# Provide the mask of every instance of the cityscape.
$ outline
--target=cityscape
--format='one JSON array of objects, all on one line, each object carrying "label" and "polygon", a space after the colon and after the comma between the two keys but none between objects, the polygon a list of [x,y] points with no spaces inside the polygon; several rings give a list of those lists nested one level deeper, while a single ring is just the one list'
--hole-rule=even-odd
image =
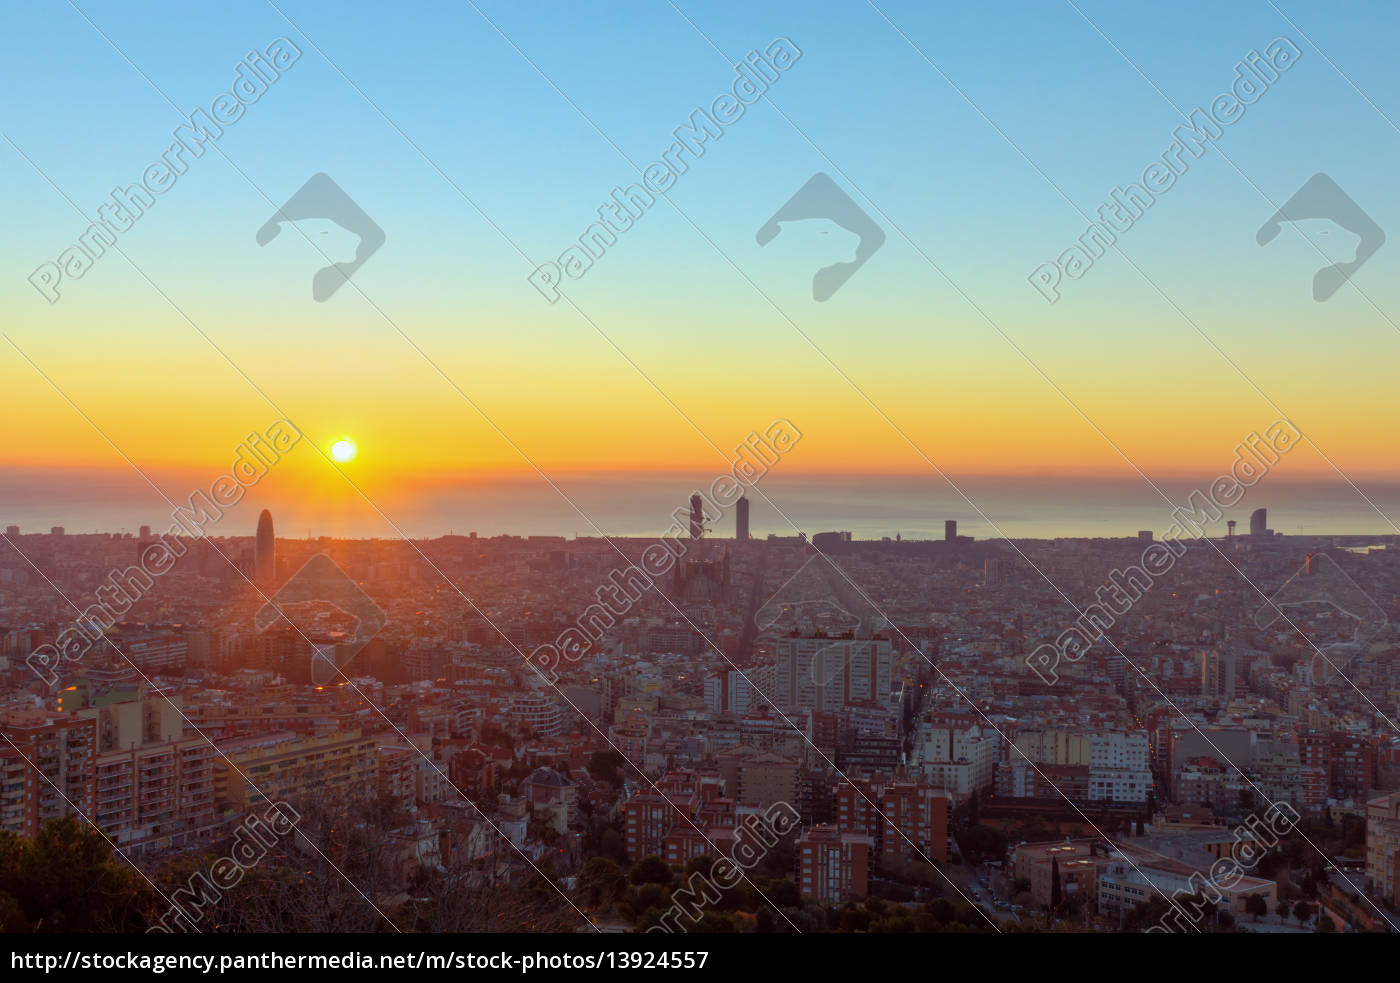
[{"label": "cityscape", "polygon": [[1048,935],[1139,936],[1351,935],[1400,932],[1400,482],[1389,355],[1400,354],[1397,157],[1396,10],[1377,4],[1266,0],[1154,10],[1100,0],[1000,4],[494,0],[398,5],[269,0],[193,9],[160,0],[71,0],[11,11],[0,47],[0,178],[0,302],[0,921],[12,973],[285,971],[856,968],[871,958],[923,956],[923,935],[976,946],[998,935],[1041,950]]},{"label": "cityscape", "polygon": [[[1242,532],[1182,539],[1169,574],[1148,556],[1175,554],[1149,529],[1114,539],[974,540],[947,519],[942,540],[858,540],[843,532],[754,537],[747,494],[734,498],[723,536],[699,491],[676,510],[678,535],[641,539],[455,535],[420,541],[283,538],[264,510],[252,535],[198,537],[199,509],[179,509],[169,532],[79,535],[8,528],[0,572],[4,601],[1,823],[20,838],[85,835],[63,818],[90,821],[117,856],[151,874],[164,931],[329,931],[506,931],[885,932],[1390,931],[1400,902],[1400,676],[1391,616],[1400,587],[1395,537],[1283,537],[1259,507]],[[285,826],[229,886],[183,864],[269,814]],[[135,931],[131,909],[66,914],[94,931]],[[271,885],[339,900],[296,912],[272,908]],[[1088,617],[1103,623],[1081,651],[1063,640]],[[476,909],[464,900],[486,889],[512,903]],[[32,912],[15,899],[6,924],[21,932]]]}]

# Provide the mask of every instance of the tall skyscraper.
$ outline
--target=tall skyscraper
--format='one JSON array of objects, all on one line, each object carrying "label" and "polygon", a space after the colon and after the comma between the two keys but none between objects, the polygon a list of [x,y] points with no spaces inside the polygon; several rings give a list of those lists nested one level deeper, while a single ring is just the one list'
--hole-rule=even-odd
[{"label": "tall skyscraper", "polygon": [[254,556],[254,574],[257,581],[265,583],[271,583],[275,576],[275,539],[273,521],[270,512],[265,509],[260,514],[257,526]]},{"label": "tall skyscraper", "polygon": [[139,527],[139,539],[143,540],[147,540],[151,538],[151,527],[148,525],[143,525]]},{"label": "tall skyscraper", "polygon": [[736,504],[736,541],[746,541],[750,538],[749,523],[749,501],[746,496],[741,495]]},{"label": "tall skyscraper", "polygon": [[697,546],[703,537],[704,525],[702,498],[698,493],[690,498],[690,511],[689,530],[692,547]]},{"label": "tall skyscraper", "polygon": [[1267,508],[1258,508],[1250,515],[1250,536],[1262,536],[1267,535]]},{"label": "tall skyscraper", "polygon": [[945,541],[952,542],[957,540],[957,520],[945,520]]}]

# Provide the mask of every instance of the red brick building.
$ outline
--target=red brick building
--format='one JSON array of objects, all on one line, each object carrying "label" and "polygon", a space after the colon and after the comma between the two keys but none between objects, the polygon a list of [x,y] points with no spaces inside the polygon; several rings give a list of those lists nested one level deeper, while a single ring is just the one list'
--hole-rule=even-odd
[{"label": "red brick building", "polygon": [[871,837],[853,833],[842,833],[834,824],[808,827],[798,841],[799,877],[798,889],[804,898],[816,902],[839,903],[864,898],[868,892],[869,868],[873,845]]},{"label": "red brick building", "polygon": [[883,816],[882,855],[887,858],[928,861],[945,864],[949,861],[948,840],[948,820],[950,801],[949,794],[924,783],[896,782],[886,788],[880,803]]}]

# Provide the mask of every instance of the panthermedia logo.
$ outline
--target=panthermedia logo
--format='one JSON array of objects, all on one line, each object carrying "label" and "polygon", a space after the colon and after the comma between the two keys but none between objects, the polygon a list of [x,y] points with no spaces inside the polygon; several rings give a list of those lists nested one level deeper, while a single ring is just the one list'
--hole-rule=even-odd
[{"label": "panthermedia logo", "polygon": [[284,607],[295,604],[324,603],[332,605],[357,620],[354,633],[348,641],[332,644],[313,645],[311,660],[311,677],[314,685],[329,685],[348,663],[387,624],[387,616],[343,570],[324,552],[311,557],[255,615],[255,625],[261,633],[286,616]]},{"label": "panthermedia logo", "polygon": [[279,234],[283,222],[326,218],[358,237],[354,260],[335,263],[317,271],[312,280],[312,296],[318,302],[326,301],[377,252],[386,240],[385,232],[327,174],[317,172],[257,232],[256,241],[263,247]]},{"label": "panthermedia logo", "polygon": [[886,237],[884,231],[825,173],[819,172],[812,176],[756,233],[757,244],[765,246],[780,234],[782,223],[818,219],[830,220],[858,237],[854,259],[829,265],[818,269],[813,276],[813,298],[820,303],[828,300],[882,247]]}]

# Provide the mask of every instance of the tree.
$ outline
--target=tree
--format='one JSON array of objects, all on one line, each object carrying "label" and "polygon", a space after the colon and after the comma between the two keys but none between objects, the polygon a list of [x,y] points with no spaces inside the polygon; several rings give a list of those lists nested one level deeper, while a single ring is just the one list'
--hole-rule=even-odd
[{"label": "tree", "polygon": [[29,923],[27,917],[15,899],[7,893],[0,892],[0,933],[21,933],[29,930]]},{"label": "tree", "polygon": [[580,873],[578,883],[586,904],[593,906],[610,906],[622,897],[626,890],[626,878],[619,866],[613,861],[601,856],[595,856],[586,863]]},{"label": "tree", "polygon": [[938,924],[943,925],[951,923],[956,918],[956,909],[950,901],[941,898],[927,904],[927,908],[930,914]]},{"label": "tree", "polygon": [[700,854],[690,860],[684,867],[681,877],[682,881],[688,882],[691,875],[698,872],[707,875],[714,865],[714,860],[707,854]]},{"label": "tree", "polygon": [[801,903],[801,896],[794,882],[786,877],[772,882],[764,889],[771,903],[782,908],[799,907]]},{"label": "tree", "polygon": [[1312,906],[1303,900],[1299,900],[1293,907],[1293,913],[1301,925],[1312,915]]},{"label": "tree", "polygon": [[[871,924],[871,916],[869,912],[859,908],[850,908],[841,914],[839,925],[842,931],[847,933],[868,932]],[[952,906],[949,905],[948,918],[950,921],[953,915]],[[929,915],[930,921],[937,925],[936,919]]]},{"label": "tree", "polygon": [[620,864],[626,861],[626,850],[622,835],[614,828],[609,826],[601,833],[598,851],[598,855],[609,859]]},{"label": "tree", "polygon": [[655,922],[649,921],[652,911],[663,912],[668,906],[669,899],[667,891],[657,884],[644,884],[631,890],[626,900],[618,907],[623,914],[631,913],[633,917],[642,919],[638,922],[638,928],[646,928]]},{"label": "tree", "polygon": [[1218,905],[1214,902],[1208,899],[1205,893],[1199,891],[1180,899],[1181,907],[1188,911],[1197,930],[1203,932],[1207,931],[1210,925],[1215,922]]},{"label": "tree", "polygon": [[1311,899],[1318,898],[1319,885],[1327,882],[1327,875],[1322,861],[1318,858],[1310,869],[1304,883],[1305,895]]},{"label": "tree", "polygon": [[649,855],[638,861],[631,870],[629,876],[631,883],[635,885],[654,884],[664,887],[669,887],[673,883],[674,877],[672,870],[661,858],[654,855]]},{"label": "tree", "polygon": [[626,761],[623,755],[615,750],[608,749],[593,752],[587,764],[587,769],[594,778],[614,785],[619,784],[618,773],[620,768]]},{"label": "tree", "polygon": [[1143,931],[1160,924],[1177,910],[1171,901],[1160,894],[1154,894],[1145,902],[1138,902],[1123,916],[1123,931],[1130,933]]},{"label": "tree", "polygon": [[1337,930],[1331,917],[1319,917],[1316,932],[1324,934],[1333,933]]},{"label": "tree", "polygon": [[1000,858],[1004,855],[1007,843],[1007,836],[998,829],[984,825],[977,825],[969,828],[966,833],[958,838],[958,843],[964,853],[974,860],[990,857]]},{"label": "tree", "polygon": [[160,916],[160,899],[128,861],[117,857],[106,837],[92,825],[69,816],[46,821],[35,838],[25,839],[7,831],[0,833],[0,921],[8,931],[39,932],[143,932]]},{"label": "tree", "polygon": [[695,925],[689,930],[694,933],[725,934],[732,934],[736,932],[734,921],[726,915],[712,911],[706,911]]},{"label": "tree", "polygon": [[1263,896],[1256,893],[1248,895],[1245,900],[1245,912],[1251,916],[1256,922],[1259,917],[1268,914],[1268,905],[1266,900]]},{"label": "tree", "polygon": [[1291,911],[1290,906],[1286,900],[1280,899],[1275,908],[1275,914],[1282,919],[1286,919]]}]

